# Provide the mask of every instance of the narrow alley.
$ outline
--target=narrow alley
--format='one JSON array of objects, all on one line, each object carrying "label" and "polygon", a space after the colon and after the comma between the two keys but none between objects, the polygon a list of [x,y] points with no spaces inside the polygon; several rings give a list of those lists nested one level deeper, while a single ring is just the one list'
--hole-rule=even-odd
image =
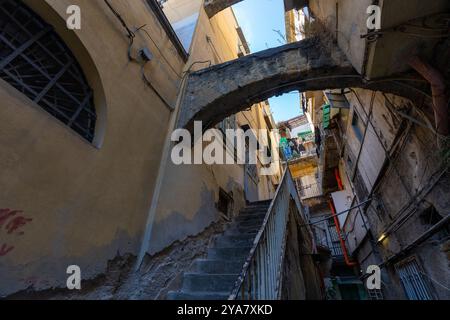
[{"label": "narrow alley", "polygon": [[450,37],[450,2],[446,0],[153,0],[0,0],[0,149],[0,300],[252,300],[450,300],[450,133],[449,129]]}]

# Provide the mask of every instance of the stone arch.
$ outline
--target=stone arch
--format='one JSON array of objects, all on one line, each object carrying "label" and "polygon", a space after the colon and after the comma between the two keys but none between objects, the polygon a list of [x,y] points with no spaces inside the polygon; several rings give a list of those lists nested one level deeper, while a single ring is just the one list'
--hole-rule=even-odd
[{"label": "stone arch", "polygon": [[94,99],[94,103],[97,115],[94,139],[93,138],[92,145],[97,148],[101,148],[103,144],[106,131],[107,121],[107,112],[106,97],[104,88],[99,71],[91,55],[83,43],[77,32],[68,29],[66,23],[66,10],[67,6],[58,4],[51,4],[47,1],[21,0],[25,4],[43,19],[47,23],[51,25],[59,36],[70,50],[77,60],[83,71],[86,79],[93,91]]},{"label": "stone arch", "polygon": [[205,10],[207,14],[210,18],[212,17],[221,11],[233,5],[242,1],[244,0],[205,0],[204,5]]},{"label": "stone arch", "polygon": [[[212,17],[221,11],[244,0],[205,0],[204,5],[205,10],[207,14],[210,18]],[[298,9],[304,7],[308,4],[308,0],[284,0],[285,10],[290,10],[294,8]],[[278,0],[281,1],[283,0]]]},{"label": "stone arch", "polygon": [[263,51],[239,59],[198,71],[190,75],[182,105],[178,122],[178,127],[182,127],[192,130],[194,121],[202,121],[204,128],[211,127],[224,118],[248,108],[254,104],[275,96],[295,90],[302,92],[343,88],[362,88],[390,93],[413,100],[420,101],[427,97],[427,93],[415,85],[420,82],[408,75],[400,76],[405,82],[393,79],[381,79],[368,82],[356,71],[336,44],[329,43],[325,44],[320,38],[311,38],[302,41]]}]

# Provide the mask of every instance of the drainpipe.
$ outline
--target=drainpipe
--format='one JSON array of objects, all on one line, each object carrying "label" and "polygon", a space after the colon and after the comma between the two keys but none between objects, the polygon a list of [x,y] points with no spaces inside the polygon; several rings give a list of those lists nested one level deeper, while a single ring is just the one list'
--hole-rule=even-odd
[{"label": "drainpipe", "polygon": [[340,225],[339,220],[336,214],[336,211],[333,204],[331,200],[329,200],[329,205],[331,210],[335,225],[336,229],[339,239],[342,251],[343,251],[345,262],[347,266],[352,267],[357,265],[357,262],[353,261],[350,260],[345,242],[343,238],[342,237]]},{"label": "drainpipe", "polygon": [[339,170],[337,167],[335,170],[335,177],[338,184],[339,190],[342,191],[344,190],[344,188],[340,175]]},{"label": "drainpipe", "polygon": [[[345,241],[342,237],[339,219],[338,219],[335,208],[331,200],[330,199],[329,204],[332,214],[339,239],[342,251],[343,251],[345,262],[347,266],[352,267],[357,265],[357,262],[351,261],[350,260],[347,248],[345,242]],[[339,169],[337,167],[335,170],[335,175],[338,185],[340,191],[344,190],[344,187],[342,181],[340,177]]]},{"label": "drainpipe", "polygon": [[439,134],[445,137],[449,136],[449,126],[448,121],[449,117],[448,110],[448,103],[449,99],[446,91],[446,87],[444,78],[440,72],[432,66],[417,56],[413,56],[408,62],[410,66],[414,69],[424,78],[428,81],[431,85],[433,100],[433,108],[435,116],[436,129]]}]

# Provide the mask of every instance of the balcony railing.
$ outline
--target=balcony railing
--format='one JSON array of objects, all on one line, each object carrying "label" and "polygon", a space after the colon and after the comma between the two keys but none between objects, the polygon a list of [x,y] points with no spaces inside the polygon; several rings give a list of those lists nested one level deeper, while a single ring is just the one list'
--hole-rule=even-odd
[{"label": "balcony railing", "polygon": [[319,183],[314,183],[316,184],[312,184],[304,186],[299,186],[298,189],[299,195],[302,200],[322,196],[323,192],[322,191],[322,185]]},{"label": "balcony railing", "polygon": [[229,298],[231,300],[275,300],[280,299],[281,295],[282,278],[287,236],[287,226],[290,210],[290,204],[295,202],[295,211],[302,216],[302,220],[305,221],[302,209],[295,185],[289,170],[285,170],[284,176],[278,188],[275,196],[269,208],[261,228],[257,235],[252,248],[239,277]]},{"label": "balcony railing", "polygon": [[291,162],[299,161],[300,160],[305,159],[316,156],[317,155],[316,148],[314,148],[308,151],[305,151],[298,153],[297,152],[293,153],[292,152],[287,154],[283,148],[280,148],[281,154],[282,154],[282,158],[284,161]]}]

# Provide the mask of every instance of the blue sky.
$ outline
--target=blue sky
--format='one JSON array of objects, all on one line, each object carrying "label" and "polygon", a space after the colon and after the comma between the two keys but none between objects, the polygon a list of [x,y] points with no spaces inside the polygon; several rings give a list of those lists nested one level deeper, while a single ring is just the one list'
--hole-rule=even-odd
[{"label": "blue sky", "polygon": [[[233,6],[233,9],[246,38],[252,52],[257,52],[270,48],[279,46],[285,43],[284,36],[285,36],[284,5],[283,0],[245,0]],[[269,100],[273,111],[274,117],[277,122],[290,119],[300,114],[300,102],[298,93],[291,93],[278,97],[274,97]]]}]

